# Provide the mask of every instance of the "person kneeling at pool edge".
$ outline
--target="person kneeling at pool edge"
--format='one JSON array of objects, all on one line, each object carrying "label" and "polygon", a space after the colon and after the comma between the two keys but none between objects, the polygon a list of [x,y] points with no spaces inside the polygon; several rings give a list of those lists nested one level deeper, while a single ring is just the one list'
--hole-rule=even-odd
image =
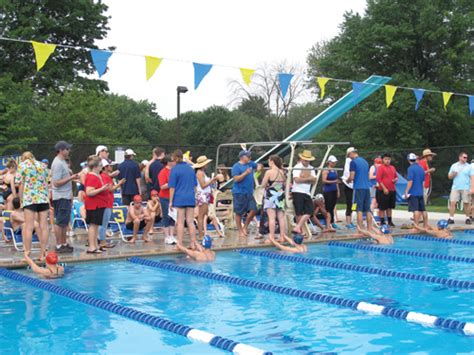
[{"label": "person kneeling at pool edge", "polygon": [[178,243],[177,246],[178,249],[183,252],[196,261],[215,261],[215,252],[211,251],[212,245],[212,239],[209,235],[205,235],[202,241],[202,247],[200,243],[195,243],[196,250],[184,247],[182,244]]},{"label": "person kneeling at pool edge", "polygon": [[303,253],[307,252],[307,246],[303,244],[304,239],[303,235],[299,234],[295,234],[293,237],[293,240],[288,237],[285,234],[284,239],[291,245],[289,246],[285,246],[276,241],[274,238],[269,237],[270,242],[273,243],[274,246],[283,251],[294,253]]},{"label": "person kneeling at pool edge", "polygon": [[25,253],[24,257],[26,261],[31,268],[33,272],[45,278],[58,278],[64,276],[64,268],[65,267],[58,265],[58,255],[54,252],[49,252],[46,256],[45,260],[46,262],[45,267],[40,267],[31,259],[29,255]]},{"label": "person kneeling at pool edge", "polygon": [[450,239],[452,238],[452,234],[448,227],[449,224],[447,220],[441,219],[443,220],[439,220],[435,229],[431,226],[429,224],[427,228],[424,228],[417,225],[415,225],[415,229],[423,233],[426,233],[435,237],[440,238]]},{"label": "person kneeling at pool edge", "polygon": [[357,227],[358,232],[362,235],[371,238],[378,244],[393,244],[394,242],[389,229],[387,225],[383,224],[380,228],[380,230],[373,228],[371,231],[363,229],[359,227]]}]

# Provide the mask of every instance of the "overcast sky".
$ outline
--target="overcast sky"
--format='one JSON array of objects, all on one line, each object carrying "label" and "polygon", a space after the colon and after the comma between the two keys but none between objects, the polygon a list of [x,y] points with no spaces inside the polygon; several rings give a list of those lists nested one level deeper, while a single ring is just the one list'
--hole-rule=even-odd
[{"label": "overcast sky", "polygon": [[[237,1],[209,0],[185,0],[175,1],[153,0],[136,0],[130,1],[104,0],[109,7],[108,13],[111,17],[109,23],[110,29],[107,39],[98,43],[99,47],[116,46],[117,51],[212,64],[219,64],[238,67],[255,68],[261,63],[286,61],[304,66],[308,50],[318,41],[329,39],[337,34],[345,11],[363,12],[366,0],[333,0],[329,1],[315,0],[241,0]],[[157,104],[158,114],[165,118],[174,118],[176,114],[176,86],[185,85],[190,91],[182,96],[181,111],[200,110],[213,105],[228,105],[232,98],[228,84],[231,79],[241,79],[239,70],[215,66],[203,80],[198,90],[194,91],[194,74],[192,63],[164,60],[152,78],[147,82],[145,78],[145,60],[141,57],[115,54],[109,59],[109,70],[102,78],[108,82],[112,92],[126,95],[135,99],[147,99]]]}]

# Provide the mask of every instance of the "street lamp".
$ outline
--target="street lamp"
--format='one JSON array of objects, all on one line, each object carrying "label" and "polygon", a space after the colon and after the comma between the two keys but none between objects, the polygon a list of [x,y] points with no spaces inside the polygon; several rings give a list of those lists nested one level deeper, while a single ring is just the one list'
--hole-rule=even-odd
[{"label": "street lamp", "polygon": [[187,92],[188,90],[188,88],[184,86],[178,86],[176,90],[177,90],[177,143],[179,147],[181,144],[181,131],[180,112],[180,94],[183,93],[183,94]]}]

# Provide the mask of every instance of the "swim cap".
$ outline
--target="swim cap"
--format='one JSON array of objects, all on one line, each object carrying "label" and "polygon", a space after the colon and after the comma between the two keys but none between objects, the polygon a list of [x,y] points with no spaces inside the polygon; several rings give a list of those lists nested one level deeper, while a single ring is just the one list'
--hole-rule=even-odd
[{"label": "swim cap", "polygon": [[49,264],[53,265],[57,264],[58,260],[58,257],[56,253],[54,252],[49,252],[46,257],[46,263]]},{"label": "swim cap", "polygon": [[315,197],[315,199],[316,201],[320,201],[324,202],[325,200],[323,195],[322,194],[317,194]]},{"label": "swim cap", "polygon": [[380,226],[380,231],[384,234],[390,234],[390,230],[388,226],[384,224],[382,224],[381,228]]},{"label": "swim cap", "polygon": [[212,239],[209,235],[205,235],[202,241],[202,246],[207,249],[210,249],[212,246]]},{"label": "swim cap", "polygon": [[133,198],[133,202],[136,203],[141,203],[142,201],[142,197],[139,195],[135,195]]},{"label": "swim cap", "polygon": [[448,221],[444,219],[437,221],[437,225],[439,229],[446,229],[448,226]]},{"label": "swim cap", "polygon": [[159,194],[157,190],[152,190],[150,194],[152,196],[158,196],[158,194]]},{"label": "swim cap", "polygon": [[293,241],[297,244],[299,245],[302,244],[302,243],[304,239],[303,235],[299,234],[295,234],[293,237]]}]

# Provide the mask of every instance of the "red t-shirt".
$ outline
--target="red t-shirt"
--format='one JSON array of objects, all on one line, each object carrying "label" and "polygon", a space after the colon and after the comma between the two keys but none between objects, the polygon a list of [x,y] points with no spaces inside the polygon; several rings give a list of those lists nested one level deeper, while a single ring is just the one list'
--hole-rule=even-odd
[{"label": "red t-shirt", "polygon": [[[100,208],[106,208],[108,198],[107,193],[108,192],[104,191],[94,196],[89,196],[85,195],[84,203],[86,210],[94,210]],[[98,176],[92,173],[87,173],[84,184],[86,191],[88,187],[92,187],[95,189],[101,188],[104,184]]]},{"label": "red t-shirt", "polygon": [[[161,186],[168,183],[171,170],[165,167],[159,172],[158,177],[158,181],[160,186]],[[170,192],[168,187],[168,189],[164,189],[160,188],[159,195],[159,197],[169,199],[170,197]]]},{"label": "red t-shirt", "polygon": [[[114,199],[114,195],[112,191],[105,191],[105,192],[107,195],[107,204],[106,208],[113,208]],[[102,180],[104,184],[109,184],[113,185],[113,180],[109,175],[105,173],[101,173]]]},{"label": "red t-shirt", "polygon": [[397,173],[395,167],[391,165],[387,166],[382,164],[377,170],[376,179],[378,183],[378,188],[379,190],[383,190],[382,186],[379,184],[383,183],[386,188],[390,191],[396,191],[395,184],[393,181],[393,179],[397,178]]},{"label": "red t-shirt", "polygon": [[430,173],[426,173],[429,169],[429,167],[427,161],[424,159],[420,159],[418,162],[425,172],[424,188],[429,188],[430,186],[431,175]]}]

